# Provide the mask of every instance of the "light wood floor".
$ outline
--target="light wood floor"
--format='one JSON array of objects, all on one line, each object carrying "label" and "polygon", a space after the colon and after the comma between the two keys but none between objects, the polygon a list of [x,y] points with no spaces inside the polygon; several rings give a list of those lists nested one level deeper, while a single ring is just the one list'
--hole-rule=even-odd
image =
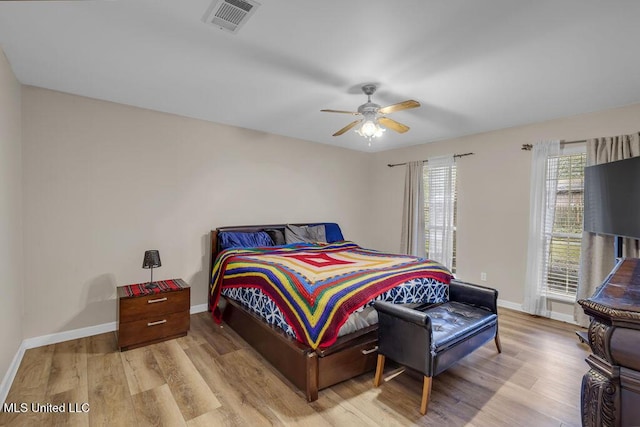
[{"label": "light wood floor", "polygon": [[89,402],[89,413],[61,413],[0,413],[0,425],[33,426],[73,425],[86,426],[133,426],[137,425],[196,426],[330,425],[343,426],[377,425],[386,426],[427,425],[436,426],[580,426],[580,382],[588,367],[584,361],[589,349],[578,343],[572,325],[534,317],[508,310],[500,310],[499,317],[503,354],[497,354],[493,341],[434,379],[429,412],[423,417],[419,412],[422,381],[411,375],[403,374],[377,388],[372,388],[373,372],[320,391],[318,401],[310,403],[229,328],[214,325],[208,312],[192,315],[189,336],[121,353],[117,351],[115,333],[109,333],[28,350],[23,359],[6,402],[11,403],[72,404],[72,409],[81,410],[81,403]]}]

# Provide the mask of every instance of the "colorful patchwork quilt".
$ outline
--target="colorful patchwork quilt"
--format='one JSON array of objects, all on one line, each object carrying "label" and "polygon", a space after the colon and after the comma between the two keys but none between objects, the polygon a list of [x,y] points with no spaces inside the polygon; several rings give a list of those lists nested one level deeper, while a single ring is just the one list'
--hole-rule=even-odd
[{"label": "colorful patchwork quilt", "polygon": [[[285,246],[242,249],[231,249],[221,252],[214,265],[212,277],[212,304],[214,308],[214,320],[221,322],[221,314],[217,307],[221,291],[245,288],[253,289],[269,297],[282,314],[297,340],[313,348],[326,347],[334,343],[339,329],[351,313],[395,287],[421,279],[433,280],[442,285],[448,284],[452,276],[446,268],[435,262],[411,256],[388,254],[362,248],[350,241],[328,244],[294,244]],[[410,302],[427,302],[423,301],[405,301]]]}]

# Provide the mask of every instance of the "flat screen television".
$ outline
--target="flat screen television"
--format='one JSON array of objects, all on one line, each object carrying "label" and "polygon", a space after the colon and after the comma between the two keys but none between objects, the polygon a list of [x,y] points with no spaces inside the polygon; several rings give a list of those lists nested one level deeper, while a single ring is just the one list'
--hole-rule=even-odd
[{"label": "flat screen television", "polygon": [[584,230],[595,233],[635,238],[640,238],[640,156],[628,159],[585,167],[584,200]]}]

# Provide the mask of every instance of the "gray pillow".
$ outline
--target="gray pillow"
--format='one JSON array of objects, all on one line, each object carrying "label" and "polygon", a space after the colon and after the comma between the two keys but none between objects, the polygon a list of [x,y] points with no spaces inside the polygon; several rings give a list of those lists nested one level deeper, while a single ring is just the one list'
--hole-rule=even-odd
[{"label": "gray pillow", "polygon": [[285,245],[286,243],[285,237],[283,231],[276,229],[265,229],[266,233],[271,237],[273,241],[275,246]]},{"label": "gray pillow", "polygon": [[310,243],[315,243],[319,242],[326,243],[325,229],[324,225],[310,226],[301,226],[287,225],[285,229],[285,240],[287,244],[303,242]]}]

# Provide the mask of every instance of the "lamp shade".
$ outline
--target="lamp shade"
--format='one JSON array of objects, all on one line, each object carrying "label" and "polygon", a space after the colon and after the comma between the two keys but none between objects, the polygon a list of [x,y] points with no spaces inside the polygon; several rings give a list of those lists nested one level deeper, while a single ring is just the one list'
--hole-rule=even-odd
[{"label": "lamp shade", "polygon": [[159,267],[161,266],[161,262],[158,250],[148,250],[146,251],[145,251],[143,263],[142,268],[154,268]]},{"label": "lamp shade", "polygon": [[360,129],[360,133],[361,132],[363,136],[370,138],[375,136],[378,129],[377,124],[373,121],[368,120],[364,122]]},{"label": "lamp shade", "polygon": [[373,111],[363,111],[364,120],[360,126],[355,130],[356,133],[370,141],[374,138],[378,138],[382,136],[385,129],[379,125],[378,118],[377,114]]}]

